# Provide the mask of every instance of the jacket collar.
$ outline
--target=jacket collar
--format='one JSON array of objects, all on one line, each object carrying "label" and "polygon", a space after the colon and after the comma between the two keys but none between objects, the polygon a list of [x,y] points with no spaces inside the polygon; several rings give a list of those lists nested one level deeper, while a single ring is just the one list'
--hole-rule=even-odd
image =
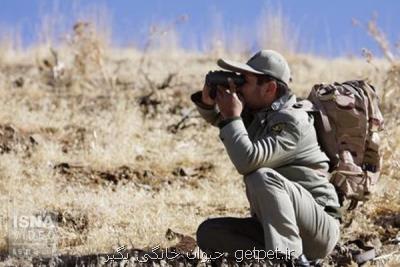
[{"label": "jacket collar", "polygon": [[268,112],[281,110],[282,109],[290,107],[296,103],[296,96],[293,94],[285,94],[273,102],[270,106],[260,110],[255,114],[257,117],[261,118],[265,117],[265,116]]}]

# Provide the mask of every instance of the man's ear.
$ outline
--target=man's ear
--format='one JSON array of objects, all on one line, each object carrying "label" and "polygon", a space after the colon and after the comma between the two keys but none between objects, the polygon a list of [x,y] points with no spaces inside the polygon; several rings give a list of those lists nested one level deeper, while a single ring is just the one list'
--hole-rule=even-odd
[{"label": "man's ear", "polygon": [[276,96],[278,88],[277,89],[277,85],[276,81],[272,80],[273,81],[269,81],[266,85],[267,85],[266,91],[267,89],[267,93],[269,97],[273,97]]}]

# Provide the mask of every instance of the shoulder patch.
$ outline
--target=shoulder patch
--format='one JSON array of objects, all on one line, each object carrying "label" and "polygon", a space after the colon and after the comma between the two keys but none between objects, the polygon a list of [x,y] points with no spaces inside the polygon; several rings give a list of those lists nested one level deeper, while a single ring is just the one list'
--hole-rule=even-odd
[{"label": "shoulder patch", "polygon": [[281,133],[285,126],[285,123],[278,123],[276,124],[271,127],[271,131],[276,134],[277,134]]}]

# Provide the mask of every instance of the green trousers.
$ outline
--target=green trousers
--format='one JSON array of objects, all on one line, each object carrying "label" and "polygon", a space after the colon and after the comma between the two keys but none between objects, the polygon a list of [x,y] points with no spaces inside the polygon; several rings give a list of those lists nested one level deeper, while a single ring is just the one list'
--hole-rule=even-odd
[{"label": "green trousers", "polygon": [[244,177],[246,192],[250,205],[252,217],[246,218],[233,218],[229,217],[209,219],[203,222],[197,230],[197,241],[200,248],[206,253],[221,252],[227,252],[233,255],[239,250],[263,249],[267,251],[279,251],[283,253],[290,252],[292,257],[297,257],[304,253],[308,259],[315,259],[324,258],[332,251],[340,236],[340,224],[338,220],[326,213],[323,207],[317,203],[309,192],[297,183],[291,181],[272,169],[266,168],[261,168],[256,171]]}]

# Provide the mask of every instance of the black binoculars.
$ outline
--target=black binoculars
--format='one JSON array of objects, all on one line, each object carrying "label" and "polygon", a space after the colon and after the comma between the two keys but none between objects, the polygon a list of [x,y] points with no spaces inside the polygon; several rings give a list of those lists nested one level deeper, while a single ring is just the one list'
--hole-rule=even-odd
[{"label": "black binoculars", "polygon": [[231,78],[234,84],[238,87],[242,85],[246,82],[244,76],[239,74],[234,73],[236,72],[222,71],[211,71],[206,75],[205,80],[206,85],[210,88],[209,94],[210,98],[215,99],[216,97],[217,91],[217,87],[219,86],[227,88],[229,88],[229,85],[228,78]]}]

